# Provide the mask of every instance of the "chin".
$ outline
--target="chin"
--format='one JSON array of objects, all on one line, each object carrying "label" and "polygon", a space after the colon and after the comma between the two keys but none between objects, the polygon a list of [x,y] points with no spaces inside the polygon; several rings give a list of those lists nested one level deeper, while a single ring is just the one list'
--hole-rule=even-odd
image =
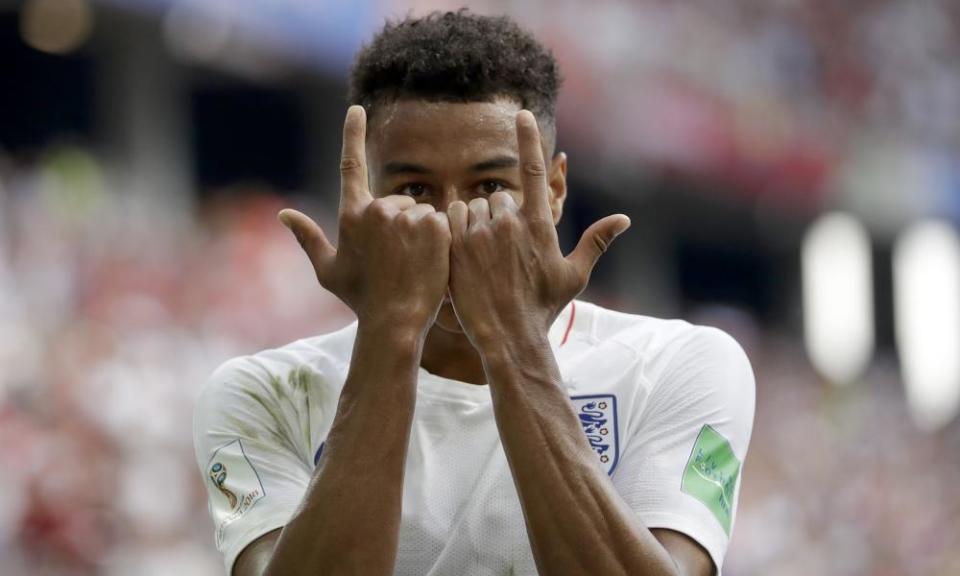
[{"label": "chin", "polygon": [[444,331],[458,333],[463,333],[463,330],[456,315],[453,305],[449,300],[445,299],[441,306],[436,318],[434,325]]}]

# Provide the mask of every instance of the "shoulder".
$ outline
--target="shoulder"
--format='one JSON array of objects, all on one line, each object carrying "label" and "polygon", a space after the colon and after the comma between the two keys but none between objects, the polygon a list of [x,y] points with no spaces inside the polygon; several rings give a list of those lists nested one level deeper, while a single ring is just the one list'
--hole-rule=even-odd
[{"label": "shoulder", "polygon": [[632,352],[634,360],[628,386],[630,393],[618,440],[619,463],[611,478],[620,494],[647,526],[685,534],[707,550],[715,565],[720,568],[734,523],[741,470],[747,454],[752,433],[755,405],[755,380],[749,360],[741,345],[723,330],[679,320],[621,313],[597,307],[593,308],[595,341]]},{"label": "shoulder", "polygon": [[682,319],[665,319],[616,311],[583,301],[576,301],[576,310],[580,320],[576,323],[577,337],[595,350],[617,350],[618,354],[630,357],[638,384],[652,397],[678,393],[682,390],[685,395],[699,389],[720,400],[725,395],[747,396],[753,398],[755,382],[749,359],[740,344],[729,334],[717,328],[693,324]]},{"label": "shoulder", "polygon": [[727,333],[717,328],[693,324],[681,319],[668,319],[617,311],[584,301],[575,302],[577,318],[573,330],[577,337],[594,345],[614,344],[632,351],[641,359],[648,363],[654,361],[665,364],[678,360],[689,360],[691,356],[704,355],[718,355],[746,361],[746,355],[737,341]]},{"label": "shoulder", "polygon": [[238,404],[268,404],[281,400],[287,388],[303,387],[320,381],[327,385],[339,388],[342,384],[341,378],[349,363],[356,327],[356,322],[336,331],[295,341],[280,347],[229,359],[218,366],[200,389],[195,404],[195,421]]}]

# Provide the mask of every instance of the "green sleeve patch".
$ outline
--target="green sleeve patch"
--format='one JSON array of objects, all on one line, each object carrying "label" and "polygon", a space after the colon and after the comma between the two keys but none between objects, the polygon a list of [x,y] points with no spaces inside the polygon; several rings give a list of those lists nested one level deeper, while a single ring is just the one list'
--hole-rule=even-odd
[{"label": "green sleeve patch", "polygon": [[681,490],[699,500],[710,510],[729,536],[731,527],[733,502],[741,464],[734,454],[728,441],[711,427],[705,424],[699,433],[683,473]]}]

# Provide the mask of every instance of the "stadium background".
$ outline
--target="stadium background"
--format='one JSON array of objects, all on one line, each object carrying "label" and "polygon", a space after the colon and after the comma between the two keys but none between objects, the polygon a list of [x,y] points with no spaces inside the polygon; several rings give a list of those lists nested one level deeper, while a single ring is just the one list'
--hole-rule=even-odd
[{"label": "stadium background", "polygon": [[[615,210],[630,214],[634,226],[602,261],[585,298],[624,310],[721,326],[745,345],[757,375],[757,418],[744,476],[737,524],[725,575],[960,575],[960,430],[954,417],[960,386],[960,242],[960,4],[951,0],[896,0],[526,1],[471,2],[478,13],[510,13],[553,47],[566,77],[559,113],[560,146],[570,154],[570,198],[560,234],[566,248],[593,219]],[[5,575],[201,575],[221,573],[190,438],[192,397],[210,372],[222,360],[342,325],[351,319],[343,306],[317,286],[299,249],[273,218],[279,207],[297,205],[334,230],[345,73],[355,50],[388,16],[459,7],[460,2],[313,0],[0,0],[0,564]]]}]

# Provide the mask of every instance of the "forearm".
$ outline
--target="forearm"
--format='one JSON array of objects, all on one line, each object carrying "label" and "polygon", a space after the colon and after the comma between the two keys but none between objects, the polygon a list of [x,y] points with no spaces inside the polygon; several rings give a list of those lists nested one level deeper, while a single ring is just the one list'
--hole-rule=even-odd
[{"label": "forearm", "polygon": [[554,575],[590,573],[644,575],[676,574],[676,566],[671,557],[650,531],[642,525],[616,492],[609,478],[599,465],[564,389],[555,359],[545,334],[504,339],[483,349],[484,366],[491,388],[499,431],[522,505],[532,550],[540,573]]},{"label": "forearm", "polygon": [[313,479],[299,510],[283,530],[268,567],[267,574],[392,574],[396,555],[400,518],[405,458],[414,408],[417,372],[423,341],[419,332],[387,325],[375,326],[360,324],[358,328],[351,364],[331,430],[325,442],[323,460]]}]

